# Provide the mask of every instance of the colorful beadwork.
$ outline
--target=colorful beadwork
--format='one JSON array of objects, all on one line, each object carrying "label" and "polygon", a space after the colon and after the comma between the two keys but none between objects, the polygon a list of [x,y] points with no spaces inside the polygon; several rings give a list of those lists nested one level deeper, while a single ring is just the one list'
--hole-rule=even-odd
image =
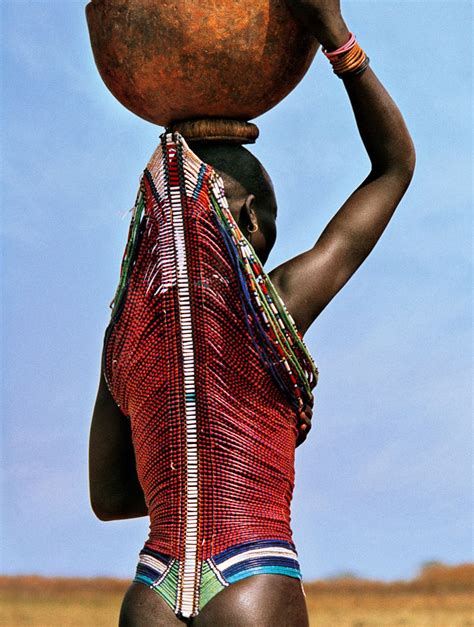
[{"label": "colorful beadwork", "polygon": [[[281,574],[300,579],[301,575],[299,567],[297,554],[292,544],[284,541],[266,540],[245,543],[230,548],[201,563],[199,598],[199,611],[203,608],[216,594],[231,584],[254,574],[267,574],[272,573]],[[144,583],[154,590],[172,607],[174,606],[178,584],[178,564],[177,560],[152,550],[145,546],[140,553],[134,581]]]},{"label": "colorful beadwork", "polygon": [[104,375],[115,401],[130,420],[138,473],[150,514],[150,534],[140,554],[135,580],[150,586],[182,617],[195,616],[213,596],[229,584],[257,573],[276,573],[301,578],[290,526],[290,508],[294,483],[294,456],[297,433],[297,410],[310,400],[319,373],[290,315],[229,210],[221,177],[208,165],[199,160],[178,133],[165,133],[141,178],[122,263],[119,284],[111,304],[112,315],[104,337]]}]

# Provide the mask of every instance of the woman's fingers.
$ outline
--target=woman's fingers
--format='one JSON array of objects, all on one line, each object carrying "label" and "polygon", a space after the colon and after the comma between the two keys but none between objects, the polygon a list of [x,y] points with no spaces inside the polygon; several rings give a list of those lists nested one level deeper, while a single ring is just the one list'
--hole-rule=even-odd
[{"label": "woman's fingers", "polygon": [[311,427],[311,422],[312,414],[313,413],[309,414],[303,410],[299,415],[299,428],[308,431]]},{"label": "woman's fingers", "polygon": [[312,421],[313,409],[312,409],[314,402],[312,398],[311,401],[304,406],[302,410],[298,414],[298,435],[296,443],[296,446],[299,446],[306,438],[311,428],[312,424],[311,419]]}]

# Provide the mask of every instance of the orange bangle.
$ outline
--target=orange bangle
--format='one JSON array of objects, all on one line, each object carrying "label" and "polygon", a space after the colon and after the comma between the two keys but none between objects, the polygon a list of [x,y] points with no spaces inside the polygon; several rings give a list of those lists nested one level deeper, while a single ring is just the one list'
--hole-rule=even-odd
[{"label": "orange bangle", "polygon": [[349,66],[353,60],[359,57],[362,51],[361,47],[357,43],[349,52],[345,53],[331,62],[334,69],[338,71],[343,69]]},{"label": "orange bangle", "polygon": [[349,63],[348,63],[341,67],[335,68],[334,71],[336,74],[340,74],[352,71],[356,69],[360,66],[365,59],[365,53],[362,53],[362,54]]},{"label": "orange bangle", "polygon": [[360,74],[366,69],[370,61],[369,58],[357,42],[355,42],[348,50],[341,53],[332,58],[328,57],[333,68],[334,73],[341,78],[349,74]]}]

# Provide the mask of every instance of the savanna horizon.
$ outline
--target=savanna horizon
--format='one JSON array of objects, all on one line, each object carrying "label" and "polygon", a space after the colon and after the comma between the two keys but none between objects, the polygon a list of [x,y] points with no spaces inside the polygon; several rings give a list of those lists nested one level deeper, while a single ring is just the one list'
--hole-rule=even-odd
[{"label": "savanna horizon", "polygon": [[[474,563],[451,565],[432,562],[422,566],[417,576],[409,580],[383,581],[362,578],[348,572],[331,578],[305,582],[305,589],[312,627],[377,627],[381,625],[399,625],[439,627],[474,627]],[[9,627],[21,627],[28,624],[37,627],[68,627],[77,626],[112,627],[117,625],[121,600],[131,581],[106,577],[80,578],[46,577],[38,575],[0,575],[1,622]]]}]

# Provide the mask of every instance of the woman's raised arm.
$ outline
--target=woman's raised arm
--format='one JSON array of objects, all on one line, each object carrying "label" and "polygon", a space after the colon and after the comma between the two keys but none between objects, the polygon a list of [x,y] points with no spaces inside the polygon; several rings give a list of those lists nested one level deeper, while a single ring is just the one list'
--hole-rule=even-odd
[{"label": "woman's raised arm", "polygon": [[[350,100],[359,132],[371,163],[371,169],[367,177],[350,196],[329,222],[313,248],[280,265],[269,274],[293,316],[298,327],[303,333],[350,278],[370,253],[381,236],[412,179],[415,165],[415,149],[401,113],[393,100],[370,67],[366,65],[359,74],[340,74]],[[292,9],[328,52],[335,50],[348,43],[351,35],[340,13],[338,0],[287,0]],[[341,157],[341,168],[347,167],[350,162]]]}]

